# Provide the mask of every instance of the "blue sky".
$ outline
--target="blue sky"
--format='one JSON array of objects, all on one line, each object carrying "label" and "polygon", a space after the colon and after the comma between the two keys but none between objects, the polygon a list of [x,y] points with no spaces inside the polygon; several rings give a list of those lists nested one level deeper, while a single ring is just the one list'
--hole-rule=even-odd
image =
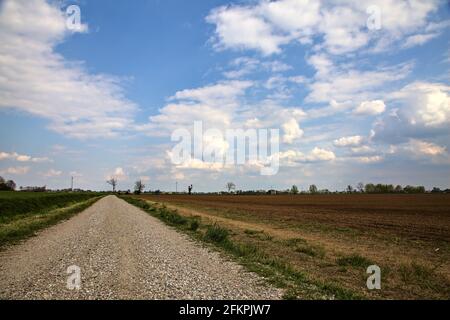
[{"label": "blue sky", "polygon": [[[0,175],[16,181],[18,185],[46,185],[51,188],[68,188],[73,175],[76,187],[102,190],[107,188],[106,179],[112,176],[119,178],[119,189],[131,189],[135,180],[144,179],[148,189],[174,190],[176,180],[181,189],[192,183],[197,191],[223,190],[227,181],[234,181],[239,189],[288,188],[294,184],[305,190],[313,182],[321,188],[340,189],[362,182],[412,184],[443,187],[450,186],[450,27],[450,8],[447,1],[377,1],[374,14],[371,1],[334,0],[224,1],[7,1],[0,3]],[[182,167],[173,163],[170,153],[175,144],[170,138],[173,131],[182,128],[191,130],[195,121],[202,121],[205,128],[281,129],[280,170],[276,176],[261,176],[256,164],[218,167],[205,163],[191,163]],[[74,4],[80,7],[82,28],[75,31],[67,28],[66,7]],[[214,139],[208,142],[214,147],[224,148],[224,141]],[[379,23],[376,28],[371,28],[369,22]]]}]

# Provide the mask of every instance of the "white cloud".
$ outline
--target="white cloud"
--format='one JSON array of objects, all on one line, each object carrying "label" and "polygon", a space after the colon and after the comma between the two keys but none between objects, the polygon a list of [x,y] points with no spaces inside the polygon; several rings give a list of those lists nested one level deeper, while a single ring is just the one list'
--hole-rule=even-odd
[{"label": "white cloud", "polygon": [[0,160],[10,159],[8,158],[10,158],[10,154],[5,152],[0,152]]},{"label": "white cloud", "polygon": [[307,156],[307,160],[310,161],[330,161],[335,159],[336,158],[335,154],[331,151],[324,149],[316,147],[310,152],[311,153]]},{"label": "white cloud", "polygon": [[242,94],[245,90],[253,84],[249,81],[227,81],[220,83],[216,84],[194,89],[188,89],[177,92],[170,100],[185,100],[197,102],[216,104],[219,102],[222,103],[233,103],[236,97]]},{"label": "white cloud", "polygon": [[262,64],[263,66],[264,67],[268,69],[272,72],[274,72],[274,73],[287,71],[292,69],[292,66],[291,66],[280,61],[275,60],[275,61],[266,62]]},{"label": "white cloud", "polygon": [[123,168],[121,167],[117,167],[114,171],[106,176],[107,181],[108,180],[114,178],[118,180],[119,181],[124,181],[128,179],[128,177]]},{"label": "white cloud", "polygon": [[334,145],[337,147],[359,147],[364,141],[364,137],[358,135],[356,136],[343,137],[334,141]]},{"label": "white cloud", "polygon": [[387,142],[391,144],[405,143],[411,139],[426,139],[442,135],[448,136],[449,132],[448,130],[450,123],[450,86],[440,83],[418,82],[417,81],[407,85],[401,89],[393,92],[387,96],[390,105],[392,105],[391,112],[387,113],[381,118],[376,120],[373,127],[373,140]]},{"label": "white cloud", "polygon": [[75,178],[78,178],[83,177],[83,174],[76,171],[71,171],[70,173],[70,177],[71,176]]},{"label": "white cloud", "polygon": [[275,73],[281,73],[293,69],[293,67],[289,65],[278,60],[275,60],[262,62],[257,59],[248,57],[240,57],[233,60],[229,65],[229,69],[222,74],[229,79],[236,79],[241,78],[253,72],[264,71]]},{"label": "white cloud", "polygon": [[137,106],[125,98],[119,79],[106,75],[88,73],[80,63],[66,61],[64,57],[54,51],[55,47],[73,32],[65,28],[66,18],[61,10],[43,0],[7,0],[2,3],[0,15],[0,74],[0,109],[11,108],[29,113],[50,120],[49,128],[63,134],[79,138],[113,136],[126,130],[132,123],[132,115]]},{"label": "white cloud", "polygon": [[36,163],[45,162],[52,162],[52,160],[46,157],[31,157],[33,156],[19,154],[15,152],[10,153],[4,152],[0,152],[0,160],[15,160],[19,162],[32,162]]},{"label": "white cloud", "polygon": [[400,112],[405,115],[411,125],[423,125],[427,127],[437,127],[450,124],[450,86],[437,83],[415,82],[408,85],[402,89],[392,94],[392,98],[400,102],[404,106]]},{"label": "white cloud", "polygon": [[446,148],[430,142],[413,139],[411,139],[409,143],[406,147],[406,149],[418,155],[433,156],[437,156],[446,154]]},{"label": "white cloud", "polygon": [[[292,42],[298,42],[305,45],[313,45],[317,48],[325,49],[328,53],[335,54],[349,53],[359,49],[367,48],[370,43],[374,43],[375,51],[387,50],[391,44],[400,41],[406,37],[412,37],[418,32],[430,27],[430,15],[437,11],[442,2],[438,0],[423,1],[419,0],[381,0],[374,3],[381,11],[381,23],[382,33],[368,30],[367,23],[369,16],[366,11],[369,6],[374,5],[372,0],[353,1],[345,0],[316,1],[312,0],[289,0],[269,1],[261,0],[249,5],[240,5],[224,6],[213,10],[207,18],[208,22],[215,25],[215,37],[214,41],[216,48],[245,49],[257,50],[266,55],[281,53],[282,46]],[[410,40],[410,45],[421,44],[431,39],[418,36],[415,40]],[[433,27],[437,34],[439,28]]]},{"label": "white cloud", "polygon": [[366,101],[362,102],[357,108],[356,107],[353,113],[356,115],[377,115],[381,114],[386,110],[386,106],[383,100],[374,100],[372,101]]},{"label": "white cloud", "polygon": [[23,175],[28,173],[30,168],[28,167],[21,166],[19,167],[11,167],[0,171],[0,174],[6,175],[4,174],[19,175]]},{"label": "white cloud", "polygon": [[336,159],[335,154],[331,151],[317,147],[316,147],[307,154],[301,152],[296,150],[289,150],[284,152],[280,152],[279,157],[282,164],[290,166],[296,166],[300,163],[317,162],[332,161]]},{"label": "white cloud", "polygon": [[228,7],[220,7],[213,10],[207,18],[208,22],[216,25],[216,48],[249,49],[255,49],[260,50],[263,54],[268,55],[281,52],[279,46],[290,41],[285,37],[274,34],[271,25],[262,19],[249,7],[232,6]]},{"label": "white cloud", "polygon": [[359,157],[355,158],[358,162],[367,164],[376,163],[383,161],[385,159],[381,156],[365,156],[363,157]]},{"label": "white cloud", "polygon": [[382,88],[388,84],[405,78],[411,71],[413,65],[410,63],[402,64],[391,67],[380,67],[375,71],[362,71],[358,70],[352,65],[335,65],[328,56],[322,54],[318,55],[314,55],[308,58],[308,63],[314,67],[317,71],[314,77],[314,81],[307,85],[310,91],[305,100],[306,102],[325,103],[332,101],[343,102],[348,101],[361,102],[373,99],[375,94],[378,96],[382,93]]},{"label": "white cloud", "polygon": [[376,152],[376,150],[369,146],[365,145],[363,146],[353,147],[350,149],[353,154],[363,155],[372,154],[375,152]]},{"label": "white cloud", "polygon": [[283,138],[283,142],[290,144],[294,142],[295,140],[300,138],[303,136],[304,132],[300,127],[296,119],[292,118],[287,122],[282,125],[282,126],[284,133]]},{"label": "white cloud", "polygon": [[61,176],[63,172],[59,170],[52,169],[48,170],[49,171],[43,173],[42,175],[45,177],[50,178],[57,177]]},{"label": "white cloud", "polygon": [[422,45],[431,40],[439,36],[441,34],[437,33],[430,33],[428,34],[419,34],[413,35],[408,37],[403,45],[404,48],[410,48],[415,46]]},{"label": "white cloud", "polygon": [[241,57],[234,59],[230,64],[233,70],[229,70],[223,73],[226,78],[232,79],[235,79],[240,78],[251,73],[252,72],[257,69],[258,65],[260,65],[260,61],[259,60],[247,57]]},{"label": "white cloud", "polygon": [[203,121],[204,128],[210,127],[222,129],[230,125],[234,115],[235,110],[239,105],[238,100],[253,83],[249,81],[227,81],[212,85],[193,89],[188,89],[177,92],[174,96],[169,99],[173,102],[160,109],[158,115],[151,116],[148,124],[136,128],[152,135],[164,135],[176,129],[183,128],[191,129],[195,121]]},{"label": "white cloud", "polygon": [[16,159],[17,161],[22,162],[27,162],[31,160],[31,157],[30,156],[22,155],[18,155]]},{"label": "white cloud", "polygon": [[192,158],[187,161],[185,161],[181,164],[176,166],[177,169],[190,169],[197,170],[214,171],[218,172],[223,170],[230,166],[226,166],[222,163],[218,162],[210,162],[201,160],[201,159]]}]

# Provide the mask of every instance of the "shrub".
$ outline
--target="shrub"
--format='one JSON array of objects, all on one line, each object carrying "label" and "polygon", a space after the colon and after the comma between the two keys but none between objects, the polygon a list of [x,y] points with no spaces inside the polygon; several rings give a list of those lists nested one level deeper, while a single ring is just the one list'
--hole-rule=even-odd
[{"label": "shrub", "polygon": [[164,220],[170,224],[175,225],[184,225],[188,223],[188,219],[180,215],[175,211],[171,211],[164,208],[163,208],[159,210],[159,216]]},{"label": "shrub", "polygon": [[228,230],[225,229],[216,224],[213,225],[208,227],[205,237],[206,240],[218,243],[223,243],[227,240],[229,235]]},{"label": "shrub", "polygon": [[191,231],[195,231],[199,228],[200,224],[196,219],[193,219],[190,221],[189,228]]}]

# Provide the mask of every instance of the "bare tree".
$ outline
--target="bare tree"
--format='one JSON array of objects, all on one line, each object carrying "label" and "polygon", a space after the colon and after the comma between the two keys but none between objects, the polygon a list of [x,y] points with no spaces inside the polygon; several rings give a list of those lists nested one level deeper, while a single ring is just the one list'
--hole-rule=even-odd
[{"label": "bare tree", "polygon": [[118,182],[116,178],[113,177],[111,178],[107,181],[106,182],[112,186],[114,194],[116,191],[117,182]]},{"label": "bare tree", "polygon": [[357,185],[357,187],[356,187],[359,192],[362,193],[364,192],[365,188],[365,186],[363,182],[359,182]]},{"label": "bare tree", "polygon": [[350,185],[348,185],[346,190],[348,194],[349,193],[353,193],[354,190],[352,186]]},{"label": "bare tree", "polygon": [[135,187],[134,187],[136,195],[137,194],[141,194],[145,188],[145,185],[142,180],[139,180],[135,182]]},{"label": "bare tree", "polygon": [[314,185],[310,185],[309,190],[311,194],[315,194],[318,193],[318,189],[316,185],[312,184]]},{"label": "bare tree", "polygon": [[298,194],[299,192],[299,190],[297,186],[295,185],[294,184],[290,190],[291,193],[294,194]]},{"label": "bare tree", "polygon": [[229,193],[233,190],[237,189],[236,188],[236,185],[232,182],[228,182],[226,185],[226,187]]}]

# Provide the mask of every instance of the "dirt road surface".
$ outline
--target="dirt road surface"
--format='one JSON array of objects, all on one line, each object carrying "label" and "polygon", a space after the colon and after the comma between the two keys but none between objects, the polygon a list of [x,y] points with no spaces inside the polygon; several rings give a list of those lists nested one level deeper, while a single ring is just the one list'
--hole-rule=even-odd
[{"label": "dirt road surface", "polygon": [[[44,230],[34,237],[20,244],[8,248],[0,253],[0,299],[280,299],[282,294],[281,290],[268,286],[263,279],[255,274],[247,272],[237,263],[231,261],[219,253],[206,248],[140,210],[112,195],[102,199],[83,212],[69,220]],[[68,279],[74,279],[76,273],[66,273],[70,266],[80,267],[81,284],[79,289],[68,289]]]}]

